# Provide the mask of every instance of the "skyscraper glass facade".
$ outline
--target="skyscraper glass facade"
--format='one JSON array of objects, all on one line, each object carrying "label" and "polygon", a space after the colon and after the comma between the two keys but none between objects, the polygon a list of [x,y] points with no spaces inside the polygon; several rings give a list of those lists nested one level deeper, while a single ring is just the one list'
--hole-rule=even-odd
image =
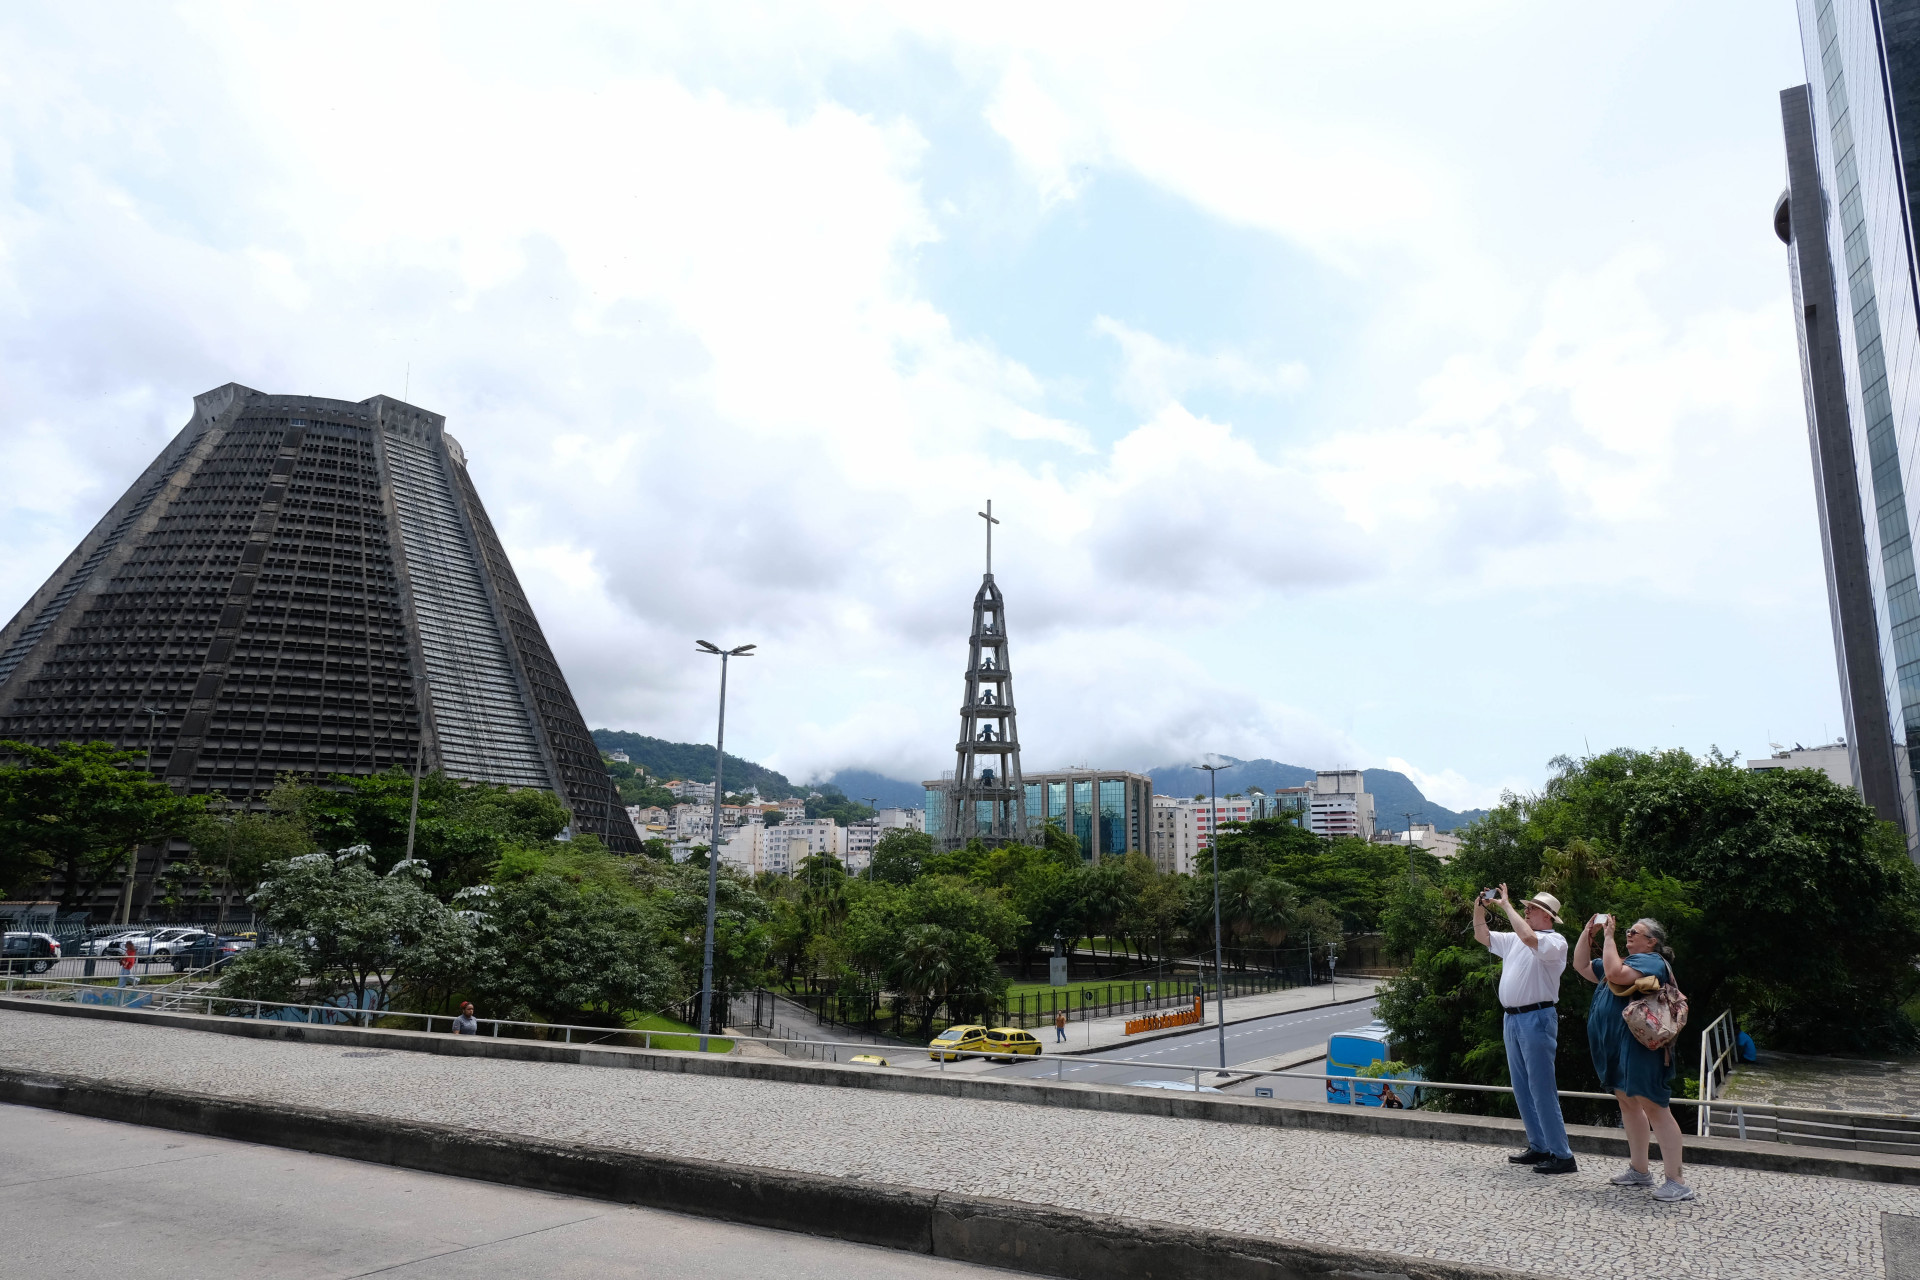
[{"label": "skyscraper glass facade", "polygon": [[1044,827],[1050,824],[1074,836],[1086,861],[1137,850],[1145,853],[1146,828],[1151,810],[1151,778],[1138,774],[1092,770],[1064,770],[1056,773],[1025,774],[1025,794],[1027,819],[1036,841]]},{"label": "skyscraper glass facade", "polygon": [[[1849,742],[1856,750],[1856,771],[1862,741],[1891,735],[1899,799],[1875,805],[1887,816],[1900,818],[1914,847],[1915,745],[1920,743],[1920,592],[1913,561],[1913,515],[1903,480],[1920,462],[1920,323],[1912,225],[1913,183],[1905,166],[1920,160],[1912,154],[1920,132],[1920,0],[1799,0],[1813,164],[1797,170],[1790,155],[1790,182],[1817,176],[1821,200],[1796,205],[1795,235],[1819,234],[1831,266],[1845,404],[1845,431],[1850,431],[1861,515],[1848,517],[1865,529],[1828,529],[1830,589],[1840,592],[1830,547],[1861,540],[1881,658],[1883,705],[1864,705],[1847,693]],[[1811,389],[1820,348],[1809,328],[1821,299],[1801,296],[1802,352]],[[1836,604],[1836,645],[1845,644]],[[1810,427],[1819,433],[1809,389]],[[1798,262],[1796,292],[1807,267]]]}]

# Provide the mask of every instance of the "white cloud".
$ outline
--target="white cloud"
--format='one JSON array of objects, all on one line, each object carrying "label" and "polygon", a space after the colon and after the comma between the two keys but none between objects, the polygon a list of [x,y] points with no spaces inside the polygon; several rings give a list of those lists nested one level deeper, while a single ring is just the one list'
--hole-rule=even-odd
[{"label": "white cloud", "polygon": [[[1400,7],[1363,25],[1335,10],[766,8],[751,22],[697,10],[556,10],[534,28],[514,9],[121,9],[112,27],[65,10],[18,10],[0,29],[0,458],[21,481],[0,496],[10,599],[23,600],[186,415],[190,394],[225,381],[352,398],[399,390],[448,415],[589,719],[686,739],[710,734],[710,676],[689,638],[759,640],[731,740],[798,773],[856,764],[899,774],[941,767],[986,496],[1005,518],[996,566],[1021,633],[1023,723],[1038,765],[1099,756],[1145,765],[1206,749],[1315,762],[1391,749],[1436,762],[1434,799],[1488,795],[1462,777],[1527,778],[1564,742],[1432,715],[1361,736],[1334,724],[1385,689],[1444,684],[1519,613],[1590,625],[1561,592],[1626,591],[1651,615],[1700,596],[1736,609],[1821,610],[1783,272],[1754,204],[1755,247],[1702,241],[1700,224],[1739,218],[1778,175],[1725,174],[1769,128],[1697,136],[1698,170],[1650,172],[1600,135],[1594,83],[1639,72],[1629,37],[1600,34],[1565,86],[1524,68],[1526,43],[1565,35],[1526,6]],[[986,207],[1033,207],[1037,226],[1077,225],[1101,176],[1124,175],[1218,225],[1253,231],[1296,269],[1300,288],[1196,337],[1179,300],[1116,310],[1096,287],[1135,265],[1092,255],[1082,277],[1007,287],[1004,325],[956,320],[920,269],[935,250],[969,253],[984,272],[1004,241],[954,248],[956,205],[930,196],[933,172]],[[1118,352],[1114,397],[1136,416],[1119,427],[1082,420],[1070,383],[1011,353],[1028,313],[1079,315],[1059,339]],[[1384,604],[1417,621],[1464,599],[1488,601],[1484,633],[1415,625],[1401,644],[1369,644]],[[1831,669],[1770,684],[1802,714],[1832,702]],[[1635,697],[1632,675],[1600,671],[1569,699]],[[1737,716],[1724,689],[1689,721]],[[1651,77],[1633,92],[1695,91]],[[1695,640],[1752,647],[1754,632]]]}]

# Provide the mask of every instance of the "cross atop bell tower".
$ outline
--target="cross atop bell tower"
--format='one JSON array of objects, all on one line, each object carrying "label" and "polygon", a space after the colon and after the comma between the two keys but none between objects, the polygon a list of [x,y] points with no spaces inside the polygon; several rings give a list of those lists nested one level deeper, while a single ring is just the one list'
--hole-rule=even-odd
[{"label": "cross atop bell tower", "polygon": [[1025,789],[1022,780],[1004,601],[991,572],[991,538],[996,519],[989,500],[986,510],[978,513],[986,523],[987,568],[974,601],[955,769],[937,836],[944,851],[960,849],[976,838],[991,846],[1027,842]]}]

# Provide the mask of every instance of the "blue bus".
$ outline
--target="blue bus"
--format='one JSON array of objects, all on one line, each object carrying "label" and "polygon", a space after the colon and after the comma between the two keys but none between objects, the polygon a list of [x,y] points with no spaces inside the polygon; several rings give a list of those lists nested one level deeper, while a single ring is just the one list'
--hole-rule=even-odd
[{"label": "blue bus", "polygon": [[1411,1084],[1396,1084],[1391,1081],[1413,1079],[1414,1073],[1382,1079],[1353,1080],[1370,1063],[1391,1059],[1390,1033],[1383,1021],[1376,1019],[1365,1027],[1334,1034],[1330,1037],[1326,1073],[1326,1101],[1345,1105],[1414,1107],[1418,1100],[1417,1088]]}]

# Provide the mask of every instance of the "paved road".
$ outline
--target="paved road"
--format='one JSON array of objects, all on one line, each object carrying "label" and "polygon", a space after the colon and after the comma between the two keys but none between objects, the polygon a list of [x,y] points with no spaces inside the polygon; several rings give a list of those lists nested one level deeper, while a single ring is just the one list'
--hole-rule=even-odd
[{"label": "paved road", "polygon": [[[1227,1026],[1226,1031],[1227,1062],[1233,1066],[1318,1045],[1336,1032],[1366,1025],[1374,1018],[1374,1000],[1319,1009],[1308,1009]],[[1141,1067],[1101,1065],[1069,1058],[1050,1061],[1043,1056],[1042,1060],[995,1068],[993,1074],[1056,1077],[1072,1082],[1122,1084],[1153,1078],[1192,1083],[1192,1073],[1160,1072]],[[1200,1032],[1122,1047],[1095,1056],[1133,1058],[1171,1066],[1215,1068],[1219,1060],[1217,1029],[1210,1027]],[[1311,1099],[1320,1096],[1321,1086],[1309,1081],[1298,1081],[1299,1096]],[[1210,1084],[1209,1073],[1202,1073],[1201,1084]]]},{"label": "paved road", "polygon": [[504,1276],[581,1277],[659,1277],[663,1280],[719,1280],[730,1277],[825,1280],[885,1275],[931,1280],[1009,1276],[1010,1272],[851,1244],[298,1152],[0,1105],[0,1238],[6,1239],[10,1275],[78,1280],[201,1280],[206,1277],[359,1277],[373,1273],[417,1280]]}]

